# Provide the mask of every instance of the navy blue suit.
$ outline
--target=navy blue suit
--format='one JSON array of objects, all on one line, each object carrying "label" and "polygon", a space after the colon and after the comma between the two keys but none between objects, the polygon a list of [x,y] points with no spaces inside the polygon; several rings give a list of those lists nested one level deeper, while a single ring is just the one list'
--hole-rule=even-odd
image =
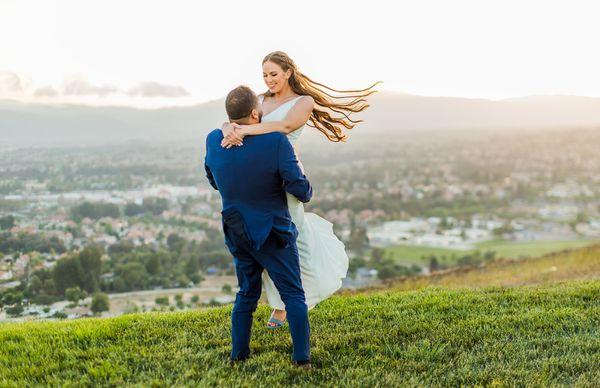
[{"label": "navy blue suit", "polygon": [[285,190],[303,202],[308,202],[312,195],[312,188],[299,166],[293,149],[286,136],[280,133],[273,133],[245,137],[243,146],[226,149],[220,146],[223,136],[221,130],[216,129],[207,136],[205,166],[207,177],[212,186],[221,193],[223,208],[223,227],[226,244],[233,256],[240,289],[237,295],[232,315],[232,360],[238,360],[248,358],[252,317],[261,293],[261,272],[266,269],[278,290],[285,305],[294,347],[293,360],[300,362],[308,361],[310,357],[308,312],[301,281],[298,252],[296,244],[297,231],[288,211]]}]

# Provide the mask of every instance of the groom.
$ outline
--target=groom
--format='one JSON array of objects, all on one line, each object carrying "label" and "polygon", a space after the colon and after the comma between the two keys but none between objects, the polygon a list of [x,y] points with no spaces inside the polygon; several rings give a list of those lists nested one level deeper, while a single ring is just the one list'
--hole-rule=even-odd
[{"label": "groom", "polygon": [[[231,362],[246,359],[250,353],[249,346],[253,314],[261,294],[261,273],[266,269],[279,292],[285,305],[293,343],[293,361],[299,365],[310,367],[309,325],[307,307],[301,281],[298,251],[296,244],[297,231],[288,211],[285,191],[289,192],[303,202],[308,202],[312,195],[311,185],[301,170],[292,147],[286,136],[280,133],[272,133],[246,137],[242,147],[224,148],[220,146],[223,136],[220,129],[215,129],[207,137],[205,167],[208,179],[212,186],[221,193],[223,207],[222,216],[225,242],[233,256],[239,287],[232,315],[232,343]],[[260,123],[262,111],[257,97],[251,89],[245,86],[239,86],[228,94],[226,101],[226,110],[230,121],[243,125]]]}]

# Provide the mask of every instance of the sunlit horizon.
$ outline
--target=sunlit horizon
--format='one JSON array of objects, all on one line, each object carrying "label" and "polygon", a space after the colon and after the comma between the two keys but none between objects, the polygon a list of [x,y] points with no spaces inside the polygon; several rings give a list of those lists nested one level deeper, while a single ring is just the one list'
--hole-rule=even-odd
[{"label": "sunlit horizon", "polygon": [[569,95],[600,97],[600,80],[596,75],[600,57],[593,49],[600,27],[595,21],[596,7],[592,2],[525,2],[510,1],[499,3],[460,1],[449,3],[437,1],[386,3],[373,1],[368,8],[359,2],[307,2],[302,6],[261,2],[251,4],[235,1],[212,4],[210,8],[198,2],[175,1],[168,4],[133,1],[78,2],[69,0],[49,2],[4,0],[0,4],[0,34],[8,38],[0,40],[0,99],[45,103],[150,107],[194,105],[221,98],[233,87],[243,83],[258,91],[263,91],[261,60],[269,51],[284,50],[294,58],[301,70],[312,78],[335,88],[360,88],[382,80],[381,90],[424,96],[475,98],[494,100],[545,95]]}]

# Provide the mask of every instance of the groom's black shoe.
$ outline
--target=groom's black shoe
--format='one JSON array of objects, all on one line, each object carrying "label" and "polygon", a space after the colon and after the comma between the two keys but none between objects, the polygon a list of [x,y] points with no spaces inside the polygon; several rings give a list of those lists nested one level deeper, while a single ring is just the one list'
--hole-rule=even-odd
[{"label": "groom's black shoe", "polygon": [[242,363],[248,359],[248,357],[244,357],[244,358],[229,359],[229,364],[230,366],[234,366],[234,365]]},{"label": "groom's black shoe", "polygon": [[305,360],[307,361],[293,361],[294,365],[300,368],[308,370],[312,369],[312,366],[310,360]]}]

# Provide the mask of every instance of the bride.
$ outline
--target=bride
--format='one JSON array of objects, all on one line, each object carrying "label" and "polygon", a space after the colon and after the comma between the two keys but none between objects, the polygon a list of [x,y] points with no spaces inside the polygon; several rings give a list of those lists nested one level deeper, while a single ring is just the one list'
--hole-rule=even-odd
[{"label": "bride", "polygon": [[[263,134],[277,131],[286,134],[294,148],[306,124],[319,130],[332,142],[346,141],[346,136],[341,128],[350,129],[361,120],[350,119],[349,114],[364,111],[368,106],[364,98],[375,92],[373,88],[376,84],[362,90],[339,91],[313,81],[301,73],[290,57],[285,52],[275,51],[264,58],[262,64],[264,81],[269,91],[259,96],[263,112],[261,123],[252,125],[241,125],[225,123],[222,128],[224,136],[222,147],[241,146],[245,136]],[[299,255],[302,281],[308,307],[311,308],[321,301],[327,298],[340,288],[348,269],[349,260],[344,245],[333,233],[332,224],[314,213],[305,213],[303,203],[297,200],[293,195],[287,194],[288,207],[292,220],[299,232],[297,243]],[[265,270],[263,274],[263,283],[269,303],[274,309],[267,324],[268,328],[276,328],[284,325],[286,314],[284,305],[274,284]]]}]

